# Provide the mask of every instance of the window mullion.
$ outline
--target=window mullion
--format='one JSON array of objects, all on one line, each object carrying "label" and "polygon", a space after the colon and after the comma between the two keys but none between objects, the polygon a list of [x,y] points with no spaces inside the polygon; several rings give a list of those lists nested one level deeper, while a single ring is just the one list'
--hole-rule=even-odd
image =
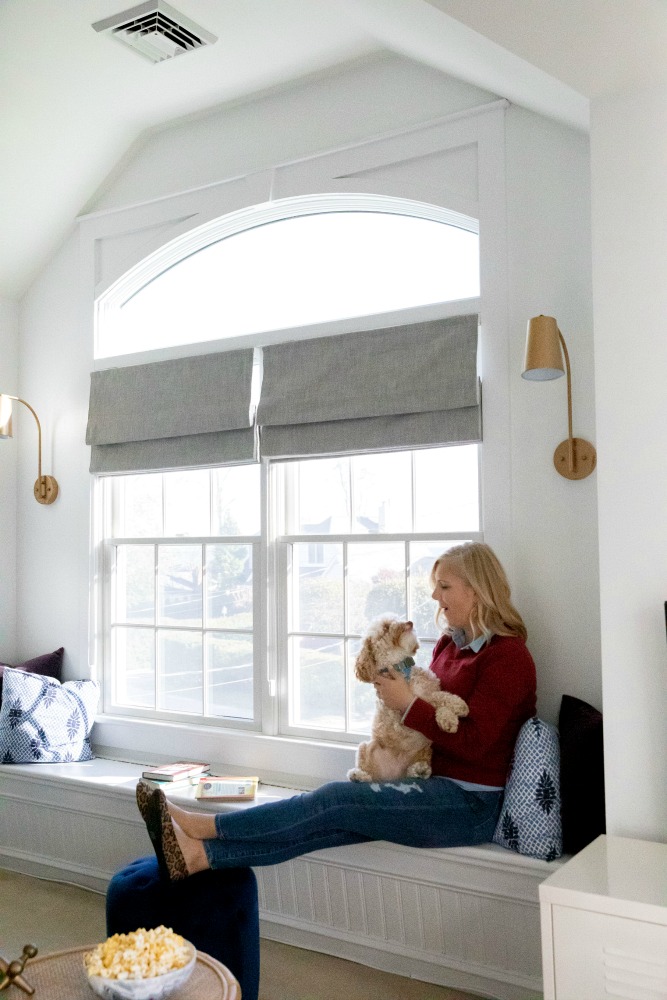
[{"label": "window mullion", "polygon": [[201,585],[202,610],[201,650],[202,658],[201,662],[202,672],[202,710],[204,716],[208,716],[210,699],[209,694],[210,685],[209,680],[209,639],[208,610],[208,582],[207,549],[206,543],[202,543],[200,547]]},{"label": "window mullion", "polygon": [[283,706],[287,690],[285,648],[287,644],[287,581],[289,569],[287,547],[280,537],[284,531],[286,514],[285,490],[289,488],[289,475],[276,464],[265,462],[262,466],[262,517],[260,579],[265,581],[259,599],[262,615],[262,623],[256,646],[258,653],[256,677],[260,687],[261,719],[262,733],[274,735],[282,728]]}]

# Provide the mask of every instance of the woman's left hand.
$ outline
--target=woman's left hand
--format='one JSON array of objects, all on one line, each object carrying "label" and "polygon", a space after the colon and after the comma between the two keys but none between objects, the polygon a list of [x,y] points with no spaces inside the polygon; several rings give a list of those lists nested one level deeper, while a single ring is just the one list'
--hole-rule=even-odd
[{"label": "woman's left hand", "polygon": [[392,670],[388,673],[378,674],[373,682],[377,695],[386,707],[402,712],[406,710],[414,699],[408,683],[402,675]]}]

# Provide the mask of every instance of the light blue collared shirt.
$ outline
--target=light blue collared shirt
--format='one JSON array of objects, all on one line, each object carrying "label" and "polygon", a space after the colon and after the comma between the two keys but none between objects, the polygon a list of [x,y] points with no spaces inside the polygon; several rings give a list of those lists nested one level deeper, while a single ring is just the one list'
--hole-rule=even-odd
[{"label": "light blue collared shirt", "polygon": [[459,649],[470,649],[475,653],[479,652],[487,641],[487,637],[483,634],[467,643],[464,629],[453,629],[451,635],[452,640]]}]

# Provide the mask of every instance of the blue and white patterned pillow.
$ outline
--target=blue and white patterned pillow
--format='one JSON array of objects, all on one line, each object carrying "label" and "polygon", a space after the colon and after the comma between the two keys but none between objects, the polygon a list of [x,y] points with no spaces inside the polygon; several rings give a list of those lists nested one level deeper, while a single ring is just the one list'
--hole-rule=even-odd
[{"label": "blue and white patterned pillow", "polygon": [[62,684],[56,679],[7,668],[4,672],[3,700],[0,710],[0,762],[4,764],[81,761],[93,759],[89,738],[99,698],[99,684],[90,680],[70,681]]},{"label": "blue and white patterned pillow", "polygon": [[562,855],[562,834],[560,788],[560,756],[558,730],[535,716],[524,723],[518,735],[508,782],[506,786],[501,814],[493,837],[494,842],[522,854],[546,860],[554,860]]}]

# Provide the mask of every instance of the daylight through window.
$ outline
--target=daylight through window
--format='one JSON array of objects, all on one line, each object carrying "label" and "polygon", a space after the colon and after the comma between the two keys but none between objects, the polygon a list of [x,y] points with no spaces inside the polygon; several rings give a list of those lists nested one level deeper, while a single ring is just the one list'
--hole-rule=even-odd
[{"label": "daylight through window", "polygon": [[[429,575],[435,558],[457,542],[482,538],[479,471],[480,449],[473,434],[455,431],[451,437],[409,440],[410,449],[388,439],[385,451],[345,454],[283,460],[290,452],[252,463],[163,470],[154,464],[114,474],[121,466],[102,467],[96,516],[101,542],[98,588],[105,713],[354,744],[369,728],[374,702],[374,689],[355,680],[353,666],[364,632],[371,620],[386,611],[413,619],[421,643],[417,662],[427,665],[437,636]],[[479,247],[473,219],[456,224],[406,214],[402,212],[334,211],[261,222],[200,246],[188,237],[182,257],[166,267],[144,262],[136,270],[147,277],[142,288],[134,271],[99,308],[96,356],[104,357],[248,335],[250,347],[268,346],[255,334],[278,330],[276,343],[303,338],[311,325],[357,316],[379,316],[399,309],[409,337],[410,308],[466,300],[479,296]]]}]

